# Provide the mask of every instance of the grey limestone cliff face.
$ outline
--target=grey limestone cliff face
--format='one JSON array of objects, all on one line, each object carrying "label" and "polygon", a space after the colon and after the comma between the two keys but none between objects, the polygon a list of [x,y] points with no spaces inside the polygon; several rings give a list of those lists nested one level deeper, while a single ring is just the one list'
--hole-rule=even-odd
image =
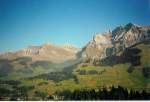
[{"label": "grey limestone cliff face", "polygon": [[112,31],[112,41],[113,45],[117,52],[121,50],[121,51],[138,43],[145,41],[149,41],[149,33],[150,27],[147,26],[147,27],[135,25],[135,24],[130,23],[124,26],[124,27],[122,26],[118,27]]},{"label": "grey limestone cliff face", "polygon": [[90,61],[101,59],[106,57],[107,56],[106,53],[105,54],[107,48],[109,48],[113,47],[111,41],[111,32],[107,32],[105,33],[97,33],[89,43],[83,48],[82,53],[82,58],[85,60],[92,60]]},{"label": "grey limestone cliff face", "polygon": [[124,26],[120,26],[115,29],[111,32],[111,31],[104,33],[97,33],[89,43],[83,48],[81,52],[80,52],[84,62],[88,61],[92,63],[96,60],[100,60],[104,58],[112,55],[121,51],[123,51],[127,48],[132,46],[138,43],[145,41],[150,41],[150,26],[140,26],[130,23]]}]

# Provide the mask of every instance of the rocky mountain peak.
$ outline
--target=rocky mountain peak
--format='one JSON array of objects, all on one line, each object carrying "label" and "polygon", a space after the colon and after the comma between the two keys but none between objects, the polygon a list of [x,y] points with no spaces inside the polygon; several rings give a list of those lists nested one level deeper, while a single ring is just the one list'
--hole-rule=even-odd
[{"label": "rocky mountain peak", "polygon": [[140,27],[138,25],[131,23],[129,23],[125,25],[124,28],[126,31],[131,30],[129,29]]},{"label": "rocky mountain peak", "polygon": [[119,26],[115,28],[112,32],[112,35],[113,39],[116,35],[120,35],[120,33],[124,32],[124,27],[123,26]]},{"label": "rocky mountain peak", "polygon": [[18,57],[31,57],[33,61],[36,60],[36,61],[39,60],[48,60],[56,63],[60,63],[67,60],[72,59],[73,59],[77,56],[75,56],[76,52],[80,49],[78,49],[70,45],[66,45],[63,47],[58,46],[47,43],[45,44],[44,44],[40,46],[29,46],[23,49],[19,50],[15,52],[9,53],[5,53],[0,55],[1,58],[14,58],[14,59]]},{"label": "rocky mountain peak", "polygon": [[74,52],[75,53],[79,51],[80,49],[74,46],[75,45],[68,44],[64,44],[60,46],[62,48],[68,51]]},{"label": "rocky mountain peak", "polygon": [[41,49],[49,49],[53,47],[55,45],[49,44],[51,43],[47,43],[43,45],[42,44]]},{"label": "rocky mountain peak", "polygon": [[96,33],[93,38],[82,50],[82,55],[81,55],[86,62],[86,60],[90,60],[92,61],[96,59],[96,60],[101,59],[105,57],[106,57],[105,50],[106,52],[106,48],[108,48],[112,46],[111,41],[111,32],[107,32],[103,33]]},{"label": "rocky mountain peak", "polygon": [[76,48],[74,45],[70,44],[64,44],[62,45],[61,46],[61,47],[66,48]]},{"label": "rocky mountain peak", "polygon": [[125,25],[124,30],[127,32],[139,33],[141,32],[139,32],[142,27],[136,24],[128,23],[130,24]]},{"label": "rocky mountain peak", "polygon": [[[148,36],[148,34],[150,31],[150,27],[145,27],[137,25],[132,23],[128,23],[128,24],[124,26],[120,26],[115,29],[111,32],[101,33],[97,33],[97,34],[93,36],[93,38],[82,50],[82,55],[83,59],[89,60],[93,62],[95,60],[99,60],[104,58],[114,53],[118,53],[119,51],[123,51],[123,50],[140,42],[147,41],[150,39],[150,34]],[[107,54],[108,52],[112,52],[111,53]]]},{"label": "rocky mountain peak", "polygon": [[92,42],[94,42],[96,44],[106,44],[110,43],[110,40],[107,39],[110,39],[110,33],[97,33],[93,38]]}]

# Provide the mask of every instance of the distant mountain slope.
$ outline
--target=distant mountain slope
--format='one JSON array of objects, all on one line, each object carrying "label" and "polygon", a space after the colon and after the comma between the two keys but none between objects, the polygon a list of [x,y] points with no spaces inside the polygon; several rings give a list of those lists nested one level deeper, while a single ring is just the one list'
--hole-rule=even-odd
[{"label": "distant mountain slope", "polygon": [[57,63],[60,63],[70,59],[74,59],[76,57],[75,55],[76,53],[79,49],[76,48],[72,46],[73,47],[67,47],[67,48],[65,47],[57,46],[50,44],[45,44],[41,46],[30,46],[28,47],[15,52],[5,53],[0,55],[0,58],[4,58],[13,59],[19,57],[28,56],[26,57],[31,57],[33,61],[42,60],[46,60]]},{"label": "distant mountain slope", "polygon": [[[76,60],[76,54],[79,49],[72,46],[71,45],[57,46],[50,44],[45,44],[41,46],[30,46],[28,47],[15,52],[7,52],[0,55],[0,76],[10,79],[19,79],[25,77],[30,77],[45,73],[59,71],[64,70],[62,69],[74,63],[77,63],[73,61]],[[65,63],[68,61],[70,61],[70,63]]]}]

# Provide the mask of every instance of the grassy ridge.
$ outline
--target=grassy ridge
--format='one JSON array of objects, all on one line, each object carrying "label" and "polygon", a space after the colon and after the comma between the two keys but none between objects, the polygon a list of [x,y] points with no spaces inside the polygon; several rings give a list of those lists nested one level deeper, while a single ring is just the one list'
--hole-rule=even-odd
[{"label": "grassy ridge", "polygon": [[[34,86],[34,88],[30,90],[28,90],[27,95],[28,93],[28,98],[31,100],[39,100],[38,96],[37,98],[36,96],[36,92],[44,93],[48,95],[52,95],[58,92],[60,92],[64,90],[68,90],[73,91],[79,89],[87,88],[90,89],[95,89],[103,87],[117,86],[119,85],[126,88],[131,89],[137,90],[139,91],[144,89],[148,91],[150,91],[150,80],[149,76],[147,79],[143,74],[143,70],[144,66],[150,64],[150,55],[147,54],[150,52],[150,50],[149,45],[142,44],[138,44],[140,45],[133,46],[141,50],[140,57],[141,55],[141,64],[137,66],[131,66],[133,67],[133,71],[130,73],[129,74],[128,70],[131,65],[131,63],[122,63],[116,64],[112,66],[97,66],[89,65],[85,66],[79,65],[75,68],[74,68],[72,73],[74,77],[70,77],[70,78],[58,81],[53,80],[43,79],[42,77],[38,78],[27,78],[23,76],[28,76],[24,73],[20,73],[14,72],[9,75],[6,77],[1,77],[1,79],[16,80],[22,81],[20,82],[22,83],[18,86]],[[41,67],[37,67],[30,70],[32,70],[32,75],[36,75],[44,73],[47,69]],[[8,85],[8,88],[11,88],[11,85]],[[64,74],[63,74],[61,75],[66,75]],[[93,73],[88,73],[91,72]]]}]

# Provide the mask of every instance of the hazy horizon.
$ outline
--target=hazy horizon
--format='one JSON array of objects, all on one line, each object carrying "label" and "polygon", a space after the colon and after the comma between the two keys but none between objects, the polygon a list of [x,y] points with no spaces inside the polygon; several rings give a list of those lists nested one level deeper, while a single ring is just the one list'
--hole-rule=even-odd
[{"label": "hazy horizon", "polygon": [[119,25],[124,25],[130,22],[141,25],[150,25],[150,19],[149,12],[150,14],[149,1],[147,0],[117,0],[115,3],[114,0],[0,0],[0,36],[1,34],[0,41],[0,52],[17,50],[28,46],[29,45],[41,45],[45,43],[49,42],[56,45],[60,45],[68,43],[76,46],[77,47],[81,48],[91,40],[93,35],[98,32],[105,32],[109,30],[114,28]]}]

